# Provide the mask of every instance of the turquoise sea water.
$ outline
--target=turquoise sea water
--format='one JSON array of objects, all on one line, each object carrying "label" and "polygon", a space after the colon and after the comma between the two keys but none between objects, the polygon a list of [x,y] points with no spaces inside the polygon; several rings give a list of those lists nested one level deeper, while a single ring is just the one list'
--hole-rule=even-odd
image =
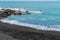
[{"label": "turquoise sea water", "polygon": [[[30,1],[32,2],[24,1],[25,2],[21,1],[18,1],[20,2],[16,1],[15,2],[13,1],[14,2],[10,1],[12,2],[6,1],[2,2],[1,0],[0,3],[0,7],[5,8],[25,8],[29,10],[33,10],[37,11],[42,10],[43,13],[41,14],[31,14],[27,15],[15,16],[10,16],[5,19],[10,21],[8,21],[8,23],[12,22],[14,25],[15,22],[13,22],[14,21],[21,23],[23,24],[23,23],[27,25],[30,24],[32,24],[30,25],[28,25],[33,27],[34,28],[41,29],[45,30],[43,29],[48,30],[56,30],[60,31],[60,4],[59,6],[60,2],[56,2],[55,0],[55,2],[51,2],[50,0],[50,2],[46,1],[48,2],[44,2],[40,1],[41,2],[35,1],[36,2],[32,1],[34,2]],[[32,26],[33,25],[37,26],[35,27]],[[14,20],[12,21],[10,20]],[[6,20],[6,22],[7,22],[7,21]],[[38,25],[39,25],[39,26],[38,27]]]}]

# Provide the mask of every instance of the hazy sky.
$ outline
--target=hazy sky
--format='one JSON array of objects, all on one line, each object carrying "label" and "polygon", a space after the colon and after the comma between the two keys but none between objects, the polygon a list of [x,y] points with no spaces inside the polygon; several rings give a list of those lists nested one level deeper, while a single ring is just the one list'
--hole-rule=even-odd
[{"label": "hazy sky", "polygon": [[60,1],[60,0],[0,0],[1,1]]}]

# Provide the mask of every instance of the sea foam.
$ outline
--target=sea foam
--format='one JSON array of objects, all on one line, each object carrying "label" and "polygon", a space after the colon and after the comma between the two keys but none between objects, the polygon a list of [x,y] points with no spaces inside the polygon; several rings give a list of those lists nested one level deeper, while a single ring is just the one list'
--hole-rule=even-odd
[{"label": "sea foam", "polygon": [[[38,30],[51,30],[56,31],[60,31],[60,25],[53,25],[53,27],[48,28],[47,26],[41,25],[37,25],[25,23],[19,22],[15,20],[11,20],[5,19],[1,19],[0,21],[4,23],[6,23],[18,25],[28,27],[34,28]],[[55,26],[57,27],[54,27]]]}]

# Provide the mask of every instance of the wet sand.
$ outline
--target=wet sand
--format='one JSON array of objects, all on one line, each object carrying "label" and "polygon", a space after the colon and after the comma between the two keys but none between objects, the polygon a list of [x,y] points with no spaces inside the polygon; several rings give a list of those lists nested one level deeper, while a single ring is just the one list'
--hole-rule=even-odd
[{"label": "wet sand", "polygon": [[[42,30],[38,30],[31,28],[23,26],[14,25],[6,23],[4,23],[0,22],[0,31],[5,34],[12,37],[13,38],[19,40],[60,40],[60,32],[58,31],[48,31]],[[0,36],[1,36],[1,35],[0,34]]]}]

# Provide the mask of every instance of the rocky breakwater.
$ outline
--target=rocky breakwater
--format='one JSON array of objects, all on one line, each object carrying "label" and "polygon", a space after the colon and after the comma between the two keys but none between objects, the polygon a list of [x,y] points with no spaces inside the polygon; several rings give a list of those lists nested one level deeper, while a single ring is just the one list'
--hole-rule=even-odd
[{"label": "rocky breakwater", "polygon": [[7,17],[11,15],[21,15],[32,14],[32,13],[35,14],[37,13],[38,14],[43,12],[39,11],[28,11],[30,10],[19,8],[21,9],[17,8],[0,8],[0,19],[3,18]]},{"label": "rocky breakwater", "polygon": [[6,9],[8,8],[4,9],[0,9],[0,19],[3,18],[7,17],[11,15],[23,15],[27,13],[27,12],[17,9],[13,8],[15,9],[10,8],[12,9]]}]

